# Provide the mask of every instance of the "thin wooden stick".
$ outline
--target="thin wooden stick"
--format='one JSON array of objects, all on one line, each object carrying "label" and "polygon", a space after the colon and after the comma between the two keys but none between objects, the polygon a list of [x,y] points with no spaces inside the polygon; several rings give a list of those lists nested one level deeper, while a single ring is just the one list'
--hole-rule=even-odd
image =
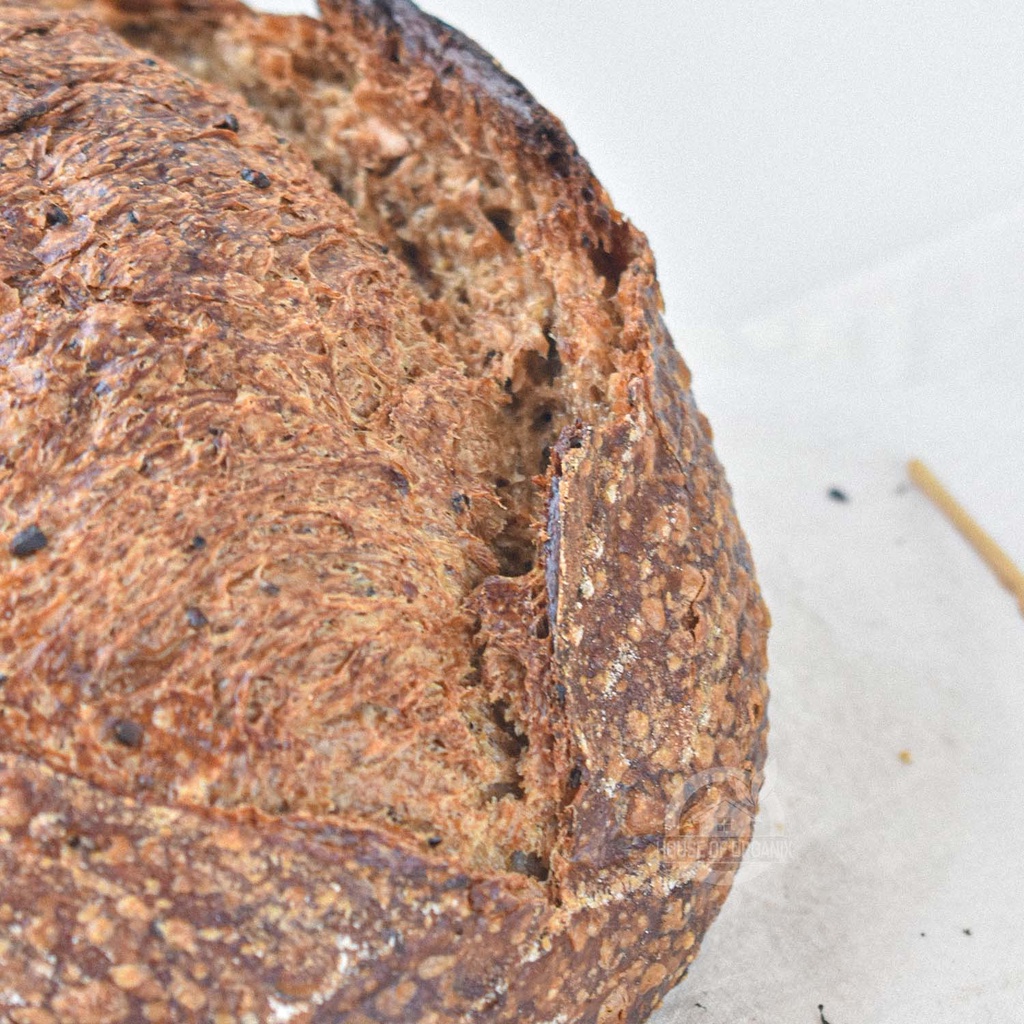
[{"label": "thin wooden stick", "polygon": [[1024,615],[1024,573],[998,544],[954,498],[928,467],[919,460],[913,458],[907,466],[910,479],[944,514],[990,568],[1004,587],[1016,597],[1020,610]]}]

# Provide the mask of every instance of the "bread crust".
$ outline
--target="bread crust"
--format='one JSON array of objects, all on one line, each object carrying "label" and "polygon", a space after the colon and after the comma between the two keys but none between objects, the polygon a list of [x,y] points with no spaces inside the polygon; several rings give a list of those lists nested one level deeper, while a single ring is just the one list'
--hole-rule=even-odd
[{"label": "bread crust", "polygon": [[[644,238],[617,214],[558,122],[466,38],[398,0],[331,4],[324,14],[328,32],[358,43],[365,64],[403,75],[430,75],[429,99],[463,135],[515,154],[539,207],[534,224],[522,227],[526,257],[551,284],[565,320],[558,339],[564,364],[588,363],[587,328],[598,319],[580,282],[581,259],[604,282],[614,317],[614,365],[600,371],[605,401],[562,429],[544,479],[543,563],[520,577],[483,572],[467,604],[489,648],[523,665],[524,726],[556,729],[544,756],[557,804],[543,880],[528,871],[481,869],[423,847],[404,829],[325,814],[156,801],[124,784],[101,785],[32,750],[7,716],[0,737],[0,1006],[18,1024],[58,1021],[395,1021],[459,1020],[596,1022],[644,1019],[684,973],[722,902],[749,836],[766,751],[766,613],[705,420],[694,407],[687,370],[664,329],[653,262]],[[290,20],[259,19],[237,4],[92,5],[89,11],[118,27],[174,19],[179,33],[233,23],[235,32],[276,33],[294,53],[303,36]],[[24,8],[4,7],[0,56],[40,20],[55,34],[83,24]],[[0,338],[10,336],[17,274],[30,274],[1,247]],[[8,103],[0,131],[11,137],[40,112],[38,98]],[[445,353],[422,343],[427,372],[445,371]],[[716,829],[731,841],[725,849],[700,843]],[[306,58],[326,45],[314,32]],[[26,579],[38,562],[17,566]]]}]

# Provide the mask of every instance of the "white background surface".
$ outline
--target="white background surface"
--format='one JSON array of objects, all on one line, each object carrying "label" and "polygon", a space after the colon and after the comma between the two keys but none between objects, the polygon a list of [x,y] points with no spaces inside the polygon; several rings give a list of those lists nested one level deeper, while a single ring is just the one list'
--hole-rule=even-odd
[{"label": "white background surface", "polygon": [[[694,370],[697,396],[713,423],[773,614],[771,773],[757,834],[785,840],[770,858],[748,864],[687,979],[656,1017],[657,1024],[819,1023],[818,1003],[831,1024],[1024,1021],[1024,618],[959,538],[905,481],[903,462],[913,453],[929,461],[1019,561],[1024,558],[1024,9],[1017,0],[802,2],[731,0],[427,0],[424,6],[480,41],[564,121],[619,206],[652,238],[678,346]],[[832,485],[848,492],[846,505],[826,498]]]}]

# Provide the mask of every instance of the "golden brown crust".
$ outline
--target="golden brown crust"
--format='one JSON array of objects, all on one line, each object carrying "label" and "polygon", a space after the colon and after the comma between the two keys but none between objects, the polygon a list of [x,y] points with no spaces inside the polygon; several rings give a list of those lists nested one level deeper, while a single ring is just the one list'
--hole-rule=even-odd
[{"label": "golden brown crust", "polygon": [[[188,48],[273,120],[295,96],[279,129],[298,141],[356,211],[354,217],[306,161],[228,95],[151,66],[88,23],[11,6],[0,8],[0,143],[14,211],[0,240],[0,402],[5,402],[0,507],[5,537],[38,522],[48,546],[8,563],[2,586],[10,633],[0,640],[0,922],[0,1007],[16,1021],[255,1020],[641,1020],[685,970],[726,893],[737,860],[696,844],[712,825],[745,846],[764,757],[766,611],[686,371],[665,332],[647,243],[616,214],[559,125],[473,45],[404,3],[334,3],[322,22],[258,17],[231,3],[131,5],[89,8],[189,68]],[[476,217],[465,186],[487,170],[492,233],[477,232],[473,250],[437,211]],[[280,92],[236,78],[252,55],[285,64]],[[344,127],[346,144],[313,144],[295,114]],[[146,177],[154,224],[131,223],[131,184]],[[411,139],[432,156],[370,174]],[[539,473],[538,412],[550,420],[550,465]],[[191,523],[194,507],[228,528],[214,542]],[[257,682],[262,728],[238,715]],[[399,659],[388,672],[335,647]],[[81,205],[61,214],[47,214],[55,189]],[[407,215],[416,194],[430,199],[420,220]],[[405,258],[407,269],[379,252],[380,239]],[[495,467],[523,481],[495,489]],[[246,691],[218,692],[222,679],[245,680]],[[279,619],[258,602],[270,597],[288,610]],[[402,709],[398,723],[364,707]],[[217,411],[189,414],[199,394]],[[528,547],[534,567],[511,564]]]},{"label": "golden brown crust", "polygon": [[[2,186],[13,211],[4,252],[19,306],[6,317],[3,350],[8,367],[1,403],[6,460],[3,534],[35,525],[51,540],[44,550],[11,565],[11,670],[4,694],[5,723],[20,750],[112,790],[144,793],[153,801],[303,812],[403,824],[425,841],[437,834],[469,861],[505,867],[501,854],[532,847],[519,801],[487,800],[480,791],[516,786],[517,774],[472,685],[473,623],[463,599],[499,567],[484,539],[501,506],[487,491],[500,439],[492,422],[505,396],[492,382],[469,379],[422,327],[418,302],[400,272],[298,153],[245,116],[238,131],[218,127],[238,101],[190,84],[77,21],[51,30],[44,22],[8,47],[4,69],[32,105],[43,95],[48,108],[9,136]],[[477,534],[468,533],[451,495],[474,495]]]}]

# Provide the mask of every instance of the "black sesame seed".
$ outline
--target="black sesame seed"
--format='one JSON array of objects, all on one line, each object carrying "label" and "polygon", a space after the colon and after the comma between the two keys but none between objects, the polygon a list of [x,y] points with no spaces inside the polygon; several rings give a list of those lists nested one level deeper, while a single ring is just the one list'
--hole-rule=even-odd
[{"label": "black sesame seed", "polygon": [[197,550],[203,550],[207,545],[206,539],[202,535],[197,535],[192,538],[191,545],[192,549]]},{"label": "black sesame seed", "polygon": [[208,620],[204,613],[197,607],[191,606],[186,609],[186,619],[187,623],[191,628],[200,629],[208,624]]},{"label": "black sesame seed", "polygon": [[51,203],[47,208],[45,218],[47,226],[63,226],[70,223],[70,219],[67,213],[63,209]]},{"label": "black sesame seed", "polygon": [[255,170],[251,168],[245,168],[242,173],[242,178],[248,183],[259,189],[268,189],[271,183],[270,179],[264,172]]},{"label": "black sesame seed", "polygon": [[392,483],[403,497],[409,494],[410,487],[408,478],[399,471],[389,468],[388,472]]},{"label": "black sesame seed", "polygon": [[9,545],[10,554],[17,558],[26,558],[38,552],[47,546],[48,540],[46,536],[37,525],[33,524],[17,533]]},{"label": "black sesame seed", "polygon": [[262,581],[260,584],[260,589],[269,596],[277,596],[280,592],[280,587],[273,583],[268,581]]},{"label": "black sesame seed", "polygon": [[435,848],[440,845],[442,841],[441,837],[437,836],[432,836],[427,839],[428,846]]},{"label": "black sesame seed", "polygon": [[129,222],[136,225],[139,224],[139,220],[138,216],[134,210],[130,210],[127,215]]},{"label": "black sesame seed", "polygon": [[579,788],[582,780],[582,769],[577,765],[571,769],[569,777],[569,785],[571,789],[575,790]]},{"label": "black sesame seed", "polygon": [[837,487],[833,487],[827,492],[830,499],[839,503],[845,503],[849,501],[847,493]]},{"label": "black sesame seed", "polygon": [[223,119],[213,127],[225,130],[235,133],[239,132],[239,123],[237,117],[232,113],[227,113]]},{"label": "black sesame seed", "polygon": [[111,725],[111,734],[118,743],[127,747],[136,748],[141,745],[143,738],[143,727],[136,722],[125,719],[117,719]]},{"label": "black sesame seed", "polygon": [[100,381],[93,387],[94,394],[99,397],[103,397],[110,393],[112,389],[109,383],[105,381]]},{"label": "black sesame seed", "polygon": [[157,67],[157,61],[152,58],[144,58],[142,62],[147,66],[152,67]]}]

